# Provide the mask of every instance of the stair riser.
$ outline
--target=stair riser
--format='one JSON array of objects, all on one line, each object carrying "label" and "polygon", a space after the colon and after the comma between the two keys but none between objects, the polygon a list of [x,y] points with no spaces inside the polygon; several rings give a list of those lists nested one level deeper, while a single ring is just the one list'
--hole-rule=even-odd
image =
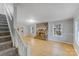
[{"label": "stair riser", "polygon": [[5,21],[0,21],[0,24],[7,24],[7,22]]},{"label": "stair riser", "polygon": [[7,27],[0,27],[0,30],[5,29],[10,29]]},{"label": "stair riser", "polygon": [[0,43],[3,42],[10,41],[11,39],[11,37],[6,37],[8,38],[0,38]]},{"label": "stair riser", "polygon": [[8,21],[0,18],[0,22],[6,22]]},{"label": "stair riser", "polygon": [[0,18],[0,22],[6,22],[8,21]]},{"label": "stair riser", "polygon": [[6,16],[5,15],[1,15],[0,13],[0,21],[7,21],[6,18]]},{"label": "stair riser", "polygon": [[0,17],[0,22],[7,22],[6,18],[4,18]]},{"label": "stair riser", "polygon": [[5,18],[6,18],[6,16],[2,14],[0,14],[0,17]]},{"label": "stair riser", "polygon": [[0,24],[7,24],[7,22],[0,22]]},{"label": "stair riser", "polygon": [[0,17],[0,21],[7,21],[5,17]]},{"label": "stair riser", "polygon": [[1,44],[0,47],[0,51],[5,50],[12,47],[12,42],[7,42],[9,43]]},{"label": "stair riser", "polygon": [[8,25],[0,25],[1,29],[3,27],[8,27]]}]

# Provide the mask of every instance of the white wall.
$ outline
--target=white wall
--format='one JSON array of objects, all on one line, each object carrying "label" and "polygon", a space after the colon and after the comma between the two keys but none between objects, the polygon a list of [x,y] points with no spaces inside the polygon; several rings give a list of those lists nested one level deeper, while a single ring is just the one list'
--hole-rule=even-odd
[{"label": "white wall", "polygon": [[79,56],[79,33],[78,35],[79,31],[79,7],[78,7],[75,13],[74,18],[74,27],[73,25],[74,32],[73,30],[74,34],[73,36],[74,38],[74,44],[73,44],[76,52]]},{"label": "white wall", "polygon": [[79,56],[79,18],[78,18],[74,20],[74,27],[75,25],[74,30],[75,28],[74,33],[75,31],[74,36],[75,36],[74,39],[74,46],[75,50]]},{"label": "white wall", "polygon": [[[48,22],[48,40],[56,41],[69,43],[73,43],[73,20],[71,19],[69,20],[65,20],[52,22]],[[52,28],[54,24],[61,24],[62,26],[62,36],[60,37],[54,36],[53,33]]]},{"label": "white wall", "polygon": [[30,35],[30,26],[24,25],[24,33],[25,31],[24,36],[26,36]]},{"label": "white wall", "polygon": [[22,11],[22,7],[21,6],[17,6],[15,3],[17,9],[16,12],[17,10],[16,15],[17,16],[15,22],[16,20],[16,25],[14,25],[20,28],[21,27],[25,28],[23,29],[24,33],[20,33],[25,36],[30,34],[30,25],[27,24],[26,21],[23,20],[26,20],[25,17],[27,18],[25,14],[24,12],[23,14],[24,10],[23,12],[24,8]]},{"label": "white wall", "polygon": [[2,3],[0,3],[0,14],[5,14],[4,8],[4,4]]},{"label": "white wall", "polygon": [[30,33],[33,37],[36,36],[36,24],[32,24],[34,25],[30,25]]},{"label": "white wall", "polygon": [[[29,31],[29,26],[25,25],[24,23],[20,22],[18,22],[20,21],[16,18],[20,16],[19,15],[17,11],[18,11],[17,8],[17,7],[14,3],[14,22],[13,20],[14,23],[13,24],[15,29],[20,28],[18,29],[20,29],[19,32],[21,35],[22,36],[23,34],[23,36],[27,35],[27,34]],[[29,52],[27,46],[28,48],[27,44],[24,43],[21,39],[22,39],[18,33],[17,34],[15,30],[14,31],[14,35],[15,41],[14,39],[15,43],[14,41],[16,48],[17,46],[19,55],[24,56],[26,56],[28,53]],[[21,27],[22,28],[23,26],[23,33],[22,31]]]}]

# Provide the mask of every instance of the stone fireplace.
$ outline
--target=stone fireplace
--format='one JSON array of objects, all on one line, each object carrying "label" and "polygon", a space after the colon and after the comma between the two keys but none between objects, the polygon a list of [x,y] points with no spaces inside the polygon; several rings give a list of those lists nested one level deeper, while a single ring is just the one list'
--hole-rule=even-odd
[{"label": "stone fireplace", "polygon": [[48,36],[48,23],[38,23],[40,24],[36,24],[36,34],[35,38],[38,39],[47,40]]}]

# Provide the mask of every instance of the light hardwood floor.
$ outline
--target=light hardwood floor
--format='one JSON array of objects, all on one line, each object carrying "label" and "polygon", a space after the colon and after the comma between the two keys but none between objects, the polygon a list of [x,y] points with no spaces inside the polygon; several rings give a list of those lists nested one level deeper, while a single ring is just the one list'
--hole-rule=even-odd
[{"label": "light hardwood floor", "polygon": [[24,42],[28,44],[30,46],[31,50],[31,55],[34,56],[76,56],[77,55],[73,47],[73,45],[69,44],[63,43],[52,41],[47,41],[43,40],[35,39],[31,37],[25,37],[27,36],[23,37]]}]

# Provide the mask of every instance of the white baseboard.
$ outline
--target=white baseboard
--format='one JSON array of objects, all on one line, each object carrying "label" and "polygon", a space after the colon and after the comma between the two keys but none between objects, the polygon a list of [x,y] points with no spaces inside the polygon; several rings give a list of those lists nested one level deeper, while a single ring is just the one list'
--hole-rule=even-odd
[{"label": "white baseboard", "polygon": [[74,49],[78,56],[79,56],[79,54],[75,46],[74,47],[74,43],[73,45]]},{"label": "white baseboard", "polygon": [[73,45],[73,43],[62,41],[55,40],[51,40],[47,39],[50,41],[54,41],[62,43],[71,44]]}]

